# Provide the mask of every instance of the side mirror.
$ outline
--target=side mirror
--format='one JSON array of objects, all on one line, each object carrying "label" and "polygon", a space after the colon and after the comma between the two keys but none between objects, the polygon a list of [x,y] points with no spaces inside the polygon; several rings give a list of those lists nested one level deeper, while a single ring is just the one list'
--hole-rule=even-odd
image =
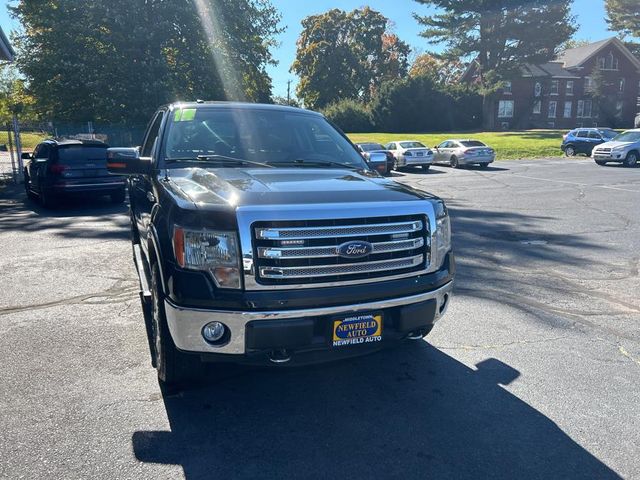
[{"label": "side mirror", "polygon": [[436,144],[433,148],[437,150],[439,149],[439,146],[437,145]]},{"label": "side mirror", "polygon": [[139,148],[107,148],[107,168],[109,173],[122,175],[145,174],[149,172],[150,166],[150,159],[140,157]]},{"label": "side mirror", "polygon": [[32,154],[24,152],[21,155],[22,160],[31,160],[33,158],[32,155]]},{"label": "side mirror", "polygon": [[376,171],[381,174],[387,174],[387,154],[380,152],[370,152],[368,163],[370,167]]}]

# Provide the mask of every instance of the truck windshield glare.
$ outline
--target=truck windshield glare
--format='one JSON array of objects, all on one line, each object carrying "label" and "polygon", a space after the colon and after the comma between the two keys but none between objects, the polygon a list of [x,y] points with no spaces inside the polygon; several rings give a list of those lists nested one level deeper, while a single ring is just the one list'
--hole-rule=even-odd
[{"label": "truck windshield glare", "polygon": [[[173,121],[169,124],[164,154],[167,160],[189,158],[206,161],[213,157],[236,158],[250,162],[267,163],[273,166],[289,166],[293,163],[317,164],[324,167],[366,168],[365,162],[349,142],[331,125],[322,117],[314,115],[262,110],[200,109],[178,109],[173,116]],[[166,167],[181,167],[174,163],[167,161]],[[234,166],[229,162],[226,166]]]}]

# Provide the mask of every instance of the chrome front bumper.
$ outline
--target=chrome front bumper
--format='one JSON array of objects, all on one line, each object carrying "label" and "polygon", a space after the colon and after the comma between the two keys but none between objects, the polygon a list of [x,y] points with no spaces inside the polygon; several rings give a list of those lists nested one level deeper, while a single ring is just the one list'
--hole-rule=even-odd
[{"label": "chrome front bumper", "polygon": [[[374,311],[395,307],[409,305],[435,299],[437,303],[435,322],[445,314],[453,286],[453,280],[438,289],[416,295],[359,304],[324,307],[310,309],[254,312],[250,311],[228,311],[182,308],[165,299],[165,311],[170,332],[174,342],[178,348],[184,351],[203,353],[238,354],[245,354],[245,330],[248,322],[263,320],[281,320],[328,316],[344,313],[350,314],[359,312]],[[220,346],[215,346],[206,342],[202,336],[202,328],[211,321],[218,321],[223,323],[230,329],[231,335],[228,343]]]}]

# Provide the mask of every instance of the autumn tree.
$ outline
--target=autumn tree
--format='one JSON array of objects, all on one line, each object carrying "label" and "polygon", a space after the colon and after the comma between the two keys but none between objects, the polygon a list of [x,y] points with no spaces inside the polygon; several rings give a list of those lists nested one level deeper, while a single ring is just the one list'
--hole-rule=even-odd
[{"label": "autumn tree", "polygon": [[271,81],[266,72],[267,65],[274,62],[270,50],[280,29],[278,25],[279,15],[267,0],[108,0],[20,0],[9,11],[22,23],[23,31],[16,37],[17,62],[44,118],[72,122],[92,121],[110,123],[144,123],[159,104],[177,100],[210,99],[242,99],[268,101],[271,93]]},{"label": "autumn tree", "polygon": [[366,7],[347,12],[335,8],[322,14],[309,16],[302,21],[303,30],[297,42],[296,58],[291,68],[300,78],[296,91],[298,98],[302,99],[307,107],[318,109],[343,98],[365,100],[369,99],[372,93],[383,81],[403,77],[407,73],[409,47],[394,34],[389,31],[389,20],[377,11]]},{"label": "autumn tree", "polygon": [[484,97],[483,116],[486,128],[493,129],[494,111],[496,107],[495,93],[500,87],[502,82],[515,74],[523,63],[539,63],[552,59],[560,46],[572,36],[576,29],[570,13],[571,0],[416,0],[416,2],[438,9],[436,14],[429,16],[414,15],[418,22],[425,27],[422,34],[431,44],[445,44],[444,56],[451,59],[474,61],[477,70],[479,86]]},{"label": "autumn tree", "polygon": [[457,83],[464,72],[466,67],[464,63],[457,59],[453,59],[443,58],[427,52],[416,57],[409,71],[409,75],[413,77],[431,77],[436,84],[447,85]]}]

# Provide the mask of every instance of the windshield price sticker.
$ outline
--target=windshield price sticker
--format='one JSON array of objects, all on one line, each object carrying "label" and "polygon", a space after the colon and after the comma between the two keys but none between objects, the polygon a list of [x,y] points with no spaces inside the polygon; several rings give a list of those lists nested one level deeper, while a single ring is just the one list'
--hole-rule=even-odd
[{"label": "windshield price sticker", "polygon": [[177,109],[175,112],[174,117],[174,121],[176,122],[193,121],[195,117],[196,111],[196,109],[192,108],[190,109]]},{"label": "windshield price sticker", "polygon": [[347,345],[351,345],[365,343],[377,342],[382,340],[382,314],[366,314],[333,321],[333,347]]}]

